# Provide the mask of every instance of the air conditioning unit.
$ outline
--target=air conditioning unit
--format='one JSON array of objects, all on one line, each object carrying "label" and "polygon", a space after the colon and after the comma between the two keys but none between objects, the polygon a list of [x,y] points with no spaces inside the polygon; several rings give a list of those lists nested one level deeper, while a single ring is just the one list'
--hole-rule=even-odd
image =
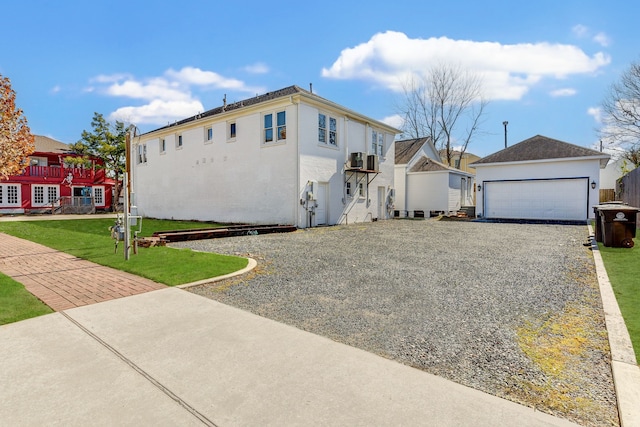
[{"label": "air conditioning unit", "polygon": [[378,171],[379,169],[379,156],[377,155],[368,155],[367,158],[367,170]]},{"label": "air conditioning unit", "polygon": [[351,168],[358,169],[362,169],[364,166],[364,153],[360,152],[355,152],[351,153]]}]

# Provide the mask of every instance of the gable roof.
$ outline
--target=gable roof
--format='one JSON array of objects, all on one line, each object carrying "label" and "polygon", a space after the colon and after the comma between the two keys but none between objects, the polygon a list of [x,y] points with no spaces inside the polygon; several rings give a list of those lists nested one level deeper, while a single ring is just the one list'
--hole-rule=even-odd
[{"label": "gable roof", "polygon": [[66,153],[70,152],[69,145],[45,136],[35,135],[35,152],[50,153]]},{"label": "gable roof", "polygon": [[597,158],[601,159],[601,167],[604,167],[610,156],[595,150],[539,135],[530,138],[481,159],[471,164],[470,166],[487,164],[557,159],[588,157]]},{"label": "gable roof", "polygon": [[310,91],[303,89],[296,85],[287,87],[233,103],[227,104],[226,99],[223,105],[175,122],[145,133],[148,134],[196,121],[205,118],[221,114],[242,108],[285,97],[296,95],[303,95],[314,100],[327,104],[344,111],[349,115],[356,118],[370,122],[374,122],[377,126],[386,128],[388,130],[392,130],[396,133],[400,133],[400,131],[387,124],[374,120],[363,115],[350,110],[333,102],[321,97]]},{"label": "gable roof", "polygon": [[408,172],[425,172],[446,171],[455,173],[461,175],[470,176],[474,175],[464,171],[454,168],[448,166],[442,163],[429,158],[425,156],[421,156],[415,164],[411,168]]},{"label": "gable roof", "polygon": [[398,141],[395,142],[395,164],[407,164],[429,139],[427,136],[422,138],[413,139]]}]

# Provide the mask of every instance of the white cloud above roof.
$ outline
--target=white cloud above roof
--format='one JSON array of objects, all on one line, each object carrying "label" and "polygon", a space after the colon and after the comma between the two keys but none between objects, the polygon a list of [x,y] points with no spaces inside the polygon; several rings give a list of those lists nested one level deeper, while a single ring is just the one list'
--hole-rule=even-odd
[{"label": "white cloud above roof", "polygon": [[577,92],[575,89],[571,88],[562,88],[551,91],[550,94],[553,97],[566,97],[575,95]]},{"label": "white cloud above roof", "polygon": [[420,75],[435,64],[452,63],[476,72],[483,78],[487,99],[519,100],[535,85],[543,79],[562,80],[573,75],[594,73],[612,61],[606,53],[598,52],[590,56],[575,45],[541,42],[537,43],[503,44],[496,42],[481,42],[469,40],[456,40],[445,37],[422,39],[418,38],[412,39],[402,32],[389,31],[375,34],[369,41],[343,50],[331,66],[322,70],[322,77],[337,79],[365,80],[397,92],[401,92],[403,82],[413,75]]},{"label": "white cloud above roof", "polygon": [[146,101],[144,105],[132,105],[119,108],[108,116],[112,120],[118,120],[136,124],[149,124],[162,125],[175,120],[180,120],[206,110],[197,95],[200,91],[215,90],[226,90],[252,94],[266,91],[261,87],[254,87],[246,85],[243,81],[233,78],[227,78],[215,72],[192,67],[184,67],[179,70],[168,69],[163,75],[139,79],[129,74],[100,75],[91,79],[92,86],[84,91],[96,91],[112,97],[125,98]]}]

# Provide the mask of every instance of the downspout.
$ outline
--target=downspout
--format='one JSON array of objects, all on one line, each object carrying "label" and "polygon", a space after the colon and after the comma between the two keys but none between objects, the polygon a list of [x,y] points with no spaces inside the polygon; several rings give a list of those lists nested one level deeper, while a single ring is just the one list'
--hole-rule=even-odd
[{"label": "downspout", "polygon": [[290,97],[291,102],[296,106],[296,120],[295,120],[297,129],[296,130],[297,135],[296,142],[296,176],[294,182],[298,184],[294,186],[294,192],[295,192],[293,200],[294,204],[293,209],[295,221],[295,227],[300,228],[300,197],[299,191],[300,187],[300,160],[301,162],[300,153],[300,113],[299,102],[294,104],[293,97]]}]

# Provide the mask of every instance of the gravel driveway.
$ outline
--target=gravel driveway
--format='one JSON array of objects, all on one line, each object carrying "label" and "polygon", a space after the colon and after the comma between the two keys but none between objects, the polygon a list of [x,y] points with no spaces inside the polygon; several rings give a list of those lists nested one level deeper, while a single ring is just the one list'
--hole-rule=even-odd
[{"label": "gravel driveway", "polygon": [[592,254],[583,244],[589,235],[586,226],[503,224],[430,220],[395,220],[304,230],[291,233],[184,242],[171,246],[254,257],[260,266],[247,276],[188,289],[193,292],[380,355],[458,382],[586,425],[618,425],[608,343]]}]

